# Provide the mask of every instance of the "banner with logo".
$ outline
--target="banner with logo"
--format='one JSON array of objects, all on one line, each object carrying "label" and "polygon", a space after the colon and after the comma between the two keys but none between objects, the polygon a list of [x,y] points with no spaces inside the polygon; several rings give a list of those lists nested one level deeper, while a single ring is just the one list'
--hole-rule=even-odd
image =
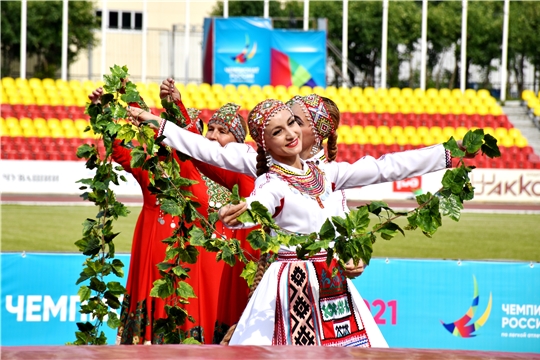
[{"label": "banner with logo", "polygon": [[369,306],[390,347],[407,348],[526,352],[540,353],[540,263],[526,263],[463,261],[378,259],[371,262],[362,275],[353,282]]},{"label": "banner with logo", "polygon": [[[540,264],[496,262],[425,260],[373,259],[362,276],[352,281],[368,305],[390,347],[521,352],[540,352]],[[75,339],[76,322],[87,321],[87,317],[78,313],[79,303],[77,280],[85,257],[79,254],[28,254],[2,253],[0,257],[2,274],[1,284],[2,288],[1,300],[2,312],[1,344],[5,346],[38,345],[61,345]],[[103,328],[111,345],[115,342],[116,333],[105,325]],[[126,272],[129,267],[129,255],[116,255],[124,263]],[[127,279],[115,279],[124,285]]]},{"label": "banner with logo", "polygon": [[[473,201],[505,203],[540,203],[540,170],[536,169],[474,169],[470,175],[471,183],[475,189]],[[348,200],[379,200],[383,199],[396,200],[412,199],[416,195],[420,193],[435,192],[441,187],[441,182],[446,170],[439,171],[399,181],[366,186],[361,188],[347,189],[345,193]]]},{"label": "banner with logo", "polygon": [[258,18],[246,18],[241,17],[237,18],[213,18],[214,60],[214,77],[212,83],[224,84],[245,84],[250,85],[254,84],[265,85],[270,83],[270,50],[269,46],[272,27],[270,19]]},{"label": "banner with logo", "polygon": [[271,85],[275,86],[280,85],[289,86],[293,85],[298,87],[305,86],[315,87],[316,86],[326,87],[326,31],[307,31],[273,30],[271,38]]}]

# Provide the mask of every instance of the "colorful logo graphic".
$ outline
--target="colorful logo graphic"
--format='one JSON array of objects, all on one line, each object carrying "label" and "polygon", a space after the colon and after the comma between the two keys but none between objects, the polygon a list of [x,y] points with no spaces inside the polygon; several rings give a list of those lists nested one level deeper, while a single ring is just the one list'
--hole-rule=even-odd
[{"label": "colorful logo graphic", "polygon": [[241,53],[237,55],[232,57],[232,61],[233,60],[238,63],[245,63],[249,60],[255,56],[257,49],[257,43],[255,42],[250,51],[250,42],[249,37],[246,33],[246,44],[244,48]]},{"label": "colorful logo graphic", "polygon": [[474,332],[481,328],[485,324],[489,317],[492,305],[492,294],[490,293],[489,301],[486,309],[479,319],[471,324],[468,324],[470,320],[474,317],[476,311],[479,303],[479,298],[476,278],[473,275],[474,285],[474,295],[471,306],[463,317],[456,321],[449,323],[445,323],[441,321],[442,325],[454,336],[467,338],[477,336]]}]

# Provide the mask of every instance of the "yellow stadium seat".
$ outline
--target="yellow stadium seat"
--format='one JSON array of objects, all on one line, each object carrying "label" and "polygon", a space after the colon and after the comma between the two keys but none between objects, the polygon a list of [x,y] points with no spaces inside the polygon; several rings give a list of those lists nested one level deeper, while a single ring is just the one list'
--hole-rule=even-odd
[{"label": "yellow stadium seat", "polygon": [[364,134],[370,136],[377,133],[377,127],[376,127],[372,125],[368,125],[364,127]]},{"label": "yellow stadium seat", "polygon": [[423,114],[425,111],[425,109],[423,105],[421,104],[415,104],[412,108],[412,112],[415,114]]},{"label": "yellow stadium seat", "polygon": [[520,147],[521,148],[526,147],[528,144],[527,139],[522,136],[520,137],[515,139],[514,141],[516,146]]},{"label": "yellow stadium seat", "polygon": [[5,119],[5,124],[7,128],[18,127],[19,127],[19,121],[17,118],[13,117],[8,117],[6,118]]},{"label": "yellow stadium seat", "polygon": [[81,89],[82,88],[82,84],[79,80],[73,79],[71,80],[69,80],[68,83],[69,88],[71,88],[73,90],[77,89]]},{"label": "yellow stadium seat", "polygon": [[22,88],[29,87],[28,79],[16,78],[15,80],[15,84],[18,88]]},{"label": "yellow stadium seat", "polygon": [[375,89],[372,87],[366,87],[365,89],[364,87],[363,93],[365,97],[370,98],[374,97],[376,93]]},{"label": "yellow stadium seat", "polygon": [[47,121],[47,125],[51,131],[52,130],[57,128],[61,128],[60,120],[56,118],[49,118]]},{"label": "yellow stadium seat", "polygon": [[0,136],[5,136],[9,135],[9,130],[5,124],[3,123],[1,124],[0,125]]},{"label": "yellow stadium seat", "polygon": [[476,107],[476,113],[483,116],[489,114],[489,108],[487,106],[481,105]]},{"label": "yellow stadium seat", "polygon": [[226,93],[230,94],[232,93],[236,93],[236,86],[232,84],[226,84],[224,87],[225,94]]},{"label": "yellow stadium seat", "polygon": [[466,89],[465,92],[465,97],[471,99],[471,98],[475,98],[477,95],[477,94],[476,90],[472,89]]},{"label": "yellow stadium seat", "polygon": [[51,137],[56,138],[61,138],[65,137],[65,135],[64,130],[60,127],[52,129],[51,130]]},{"label": "yellow stadium seat", "polygon": [[78,130],[74,128],[69,128],[71,129],[65,129],[64,136],[67,138],[79,138],[79,132]]},{"label": "yellow stadium seat", "polygon": [[442,129],[442,135],[447,139],[448,139],[453,136],[454,136],[455,132],[455,129],[456,128],[447,126]]},{"label": "yellow stadium seat", "polygon": [[430,146],[436,144],[437,144],[436,139],[429,133],[423,136],[422,137],[422,144],[426,146]]},{"label": "yellow stadium seat", "polygon": [[382,138],[377,134],[375,133],[368,136],[368,143],[375,145],[383,144],[382,143]]},{"label": "yellow stadium seat", "polygon": [[313,89],[313,93],[314,93],[320,96],[326,97],[326,91],[323,87],[319,86],[315,86]]},{"label": "yellow stadium seat", "polygon": [[429,133],[430,133],[432,137],[436,137],[440,135],[442,135],[442,128],[438,126],[431,126],[433,127],[429,128]]},{"label": "yellow stadium seat", "polygon": [[438,90],[434,88],[430,88],[426,90],[425,94],[427,98],[433,99],[438,98],[439,94]]},{"label": "yellow stadium seat", "polygon": [[274,87],[274,91],[276,95],[280,95],[285,94],[288,98],[288,93],[287,88],[283,85],[278,85]]},{"label": "yellow stadium seat", "polygon": [[438,111],[437,107],[434,105],[427,105],[425,108],[425,113],[432,115],[432,114],[436,114]]},{"label": "yellow stadium seat", "polygon": [[401,90],[401,97],[408,98],[406,99],[413,97],[414,95],[413,89],[411,88],[404,88],[402,89]]},{"label": "yellow stadium seat", "polygon": [[72,119],[66,118],[62,118],[60,122],[61,127],[65,130],[74,128],[74,123]]},{"label": "yellow stadium seat", "polygon": [[389,89],[388,95],[393,98],[401,98],[401,89],[396,87],[393,87]]},{"label": "yellow stadium seat", "polygon": [[303,86],[299,88],[300,92],[300,95],[304,96],[307,95],[311,94],[313,92],[311,87],[307,86]]},{"label": "yellow stadium seat", "polygon": [[295,85],[292,85],[288,87],[288,92],[291,99],[293,97],[300,94],[300,92],[299,87]]},{"label": "yellow stadium seat", "polygon": [[53,88],[56,89],[56,83],[53,79],[49,78],[46,78],[42,80],[42,86],[47,89],[49,88]]},{"label": "yellow stadium seat", "polygon": [[33,128],[34,126],[33,120],[27,117],[21,117],[19,120],[19,124],[22,129],[25,129],[30,127]]},{"label": "yellow stadium seat", "polygon": [[35,128],[33,127],[28,127],[23,129],[23,133],[24,137],[35,137],[37,136],[37,132]]},{"label": "yellow stadium seat", "polygon": [[449,98],[451,98],[452,97],[451,90],[447,88],[444,88],[439,90],[439,98],[443,99],[445,101]]},{"label": "yellow stadium seat", "polygon": [[509,136],[507,137],[505,137],[499,140],[500,141],[499,145],[501,145],[505,147],[511,147],[515,145],[515,139]]},{"label": "yellow stadium seat", "polygon": [[387,146],[393,145],[396,141],[395,142],[395,137],[390,134],[387,134],[381,137],[381,139],[382,143]]},{"label": "yellow stadium seat", "polygon": [[379,114],[386,113],[387,111],[386,105],[383,103],[376,103],[374,107],[375,112]]},{"label": "yellow stadium seat", "polygon": [[337,90],[338,96],[342,97],[343,98],[351,96],[351,89],[346,87],[339,87]]},{"label": "yellow stadium seat", "polygon": [[508,130],[508,136],[514,139],[515,139],[522,136],[521,131],[519,129],[515,128],[511,128],[509,129]]},{"label": "yellow stadium seat", "polygon": [[463,139],[463,138],[468,131],[468,130],[470,130],[465,127],[457,127],[455,130],[454,135],[455,133],[454,137],[456,140],[460,140]]},{"label": "yellow stadium seat", "polygon": [[239,84],[237,88],[237,92],[240,94],[244,94],[249,93],[249,86],[245,84]]},{"label": "yellow stadium seat", "polygon": [[[359,97],[364,95],[363,92],[362,88],[356,86],[351,88],[350,95],[353,97]],[[328,87],[327,90],[328,92]]]},{"label": "yellow stadium seat", "polygon": [[407,136],[403,134],[401,134],[396,136],[396,141],[395,139],[397,145],[403,146],[409,144],[409,140]]},{"label": "yellow stadium seat", "polygon": [[521,99],[525,101],[528,101],[529,99],[536,98],[536,94],[531,90],[523,90],[522,94],[521,95]]},{"label": "yellow stadium seat", "polygon": [[9,133],[9,135],[12,137],[16,137],[23,136],[23,131],[20,126],[14,126],[9,128],[8,127]]},{"label": "yellow stadium seat", "polygon": [[422,145],[423,143],[422,137],[417,135],[412,136],[408,137],[408,143],[414,146]]},{"label": "yellow stadium seat", "polygon": [[440,105],[438,106],[437,107],[437,111],[440,115],[441,114],[445,115],[450,113],[450,107],[446,105]]},{"label": "yellow stadium seat", "polygon": [[397,137],[403,134],[404,132],[404,131],[403,127],[399,126],[392,126],[390,129],[390,134],[395,137]]},{"label": "yellow stadium seat", "polygon": [[482,99],[486,99],[492,96],[491,95],[489,91],[490,90],[485,89],[481,89],[477,91],[477,97],[481,98]]},{"label": "yellow stadium seat", "polygon": [[422,137],[429,134],[430,132],[429,128],[426,126],[420,126],[416,128],[416,133],[418,136],[422,136]]},{"label": "yellow stadium seat", "polygon": [[369,138],[363,133],[361,134],[359,134],[355,135],[355,143],[362,145],[368,144],[369,142]]},{"label": "yellow stadium seat", "polygon": [[199,91],[202,92],[208,92],[212,91],[212,86],[210,84],[206,83],[201,83],[199,86]]},{"label": "yellow stadium seat", "polygon": [[3,78],[2,79],[2,84],[4,88],[12,88],[16,87],[15,81],[13,78],[9,77],[5,77]]},{"label": "yellow stadium seat", "polygon": [[405,126],[403,130],[403,134],[408,137],[415,136],[416,136],[416,127],[412,126]]},{"label": "yellow stadium seat", "polygon": [[30,78],[28,82],[30,88],[43,88],[41,79],[37,78]]},{"label": "yellow stadium seat", "polygon": [[382,125],[377,127],[377,132],[379,135],[379,136],[383,137],[387,135],[390,135],[390,129],[389,127],[385,125]]},{"label": "yellow stadium seat", "polygon": [[271,85],[265,85],[262,87],[262,91],[266,96],[271,95],[273,96],[275,94],[274,87]]},{"label": "yellow stadium seat", "polygon": [[500,139],[504,137],[509,136],[508,134],[508,130],[505,128],[499,127],[495,129],[494,134],[494,135],[496,139]]}]

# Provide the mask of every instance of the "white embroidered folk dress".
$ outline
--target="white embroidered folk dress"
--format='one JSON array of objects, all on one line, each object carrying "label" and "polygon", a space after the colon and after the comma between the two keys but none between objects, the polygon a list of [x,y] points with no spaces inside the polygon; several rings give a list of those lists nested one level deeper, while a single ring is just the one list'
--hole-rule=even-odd
[{"label": "white embroidered folk dress", "polygon": [[[325,264],[325,253],[305,261],[297,260],[294,248],[282,247],[278,254],[278,260],[269,267],[248,304],[231,338],[230,345],[308,345],[343,346],[389,347],[362,298],[350,280],[344,276],[340,270],[334,278]],[[320,164],[324,190],[320,191],[318,200],[293,186],[280,175],[272,171],[258,178],[252,195],[246,200],[248,204],[258,200],[270,211],[278,225],[283,229],[292,233],[305,234],[320,230],[323,223],[332,216],[344,216],[345,210],[337,197],[331,195],[333,191],[378,182],[393,171],[398,172],[407,167],[400,158],[387,159],[383,157],[380,162],[372,158],[352,164],[334,162]],[[275,162],[290,175],[302,176],[318,168],[303,162],[303,171]],[[437,166],[441,169],[447,166],[446,160],[441,160]]]}]

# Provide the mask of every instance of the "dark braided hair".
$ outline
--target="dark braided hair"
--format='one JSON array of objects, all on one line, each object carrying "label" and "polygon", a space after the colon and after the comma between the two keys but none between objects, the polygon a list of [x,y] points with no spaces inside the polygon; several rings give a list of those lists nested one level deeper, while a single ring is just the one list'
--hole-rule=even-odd
[{"label": "dark braided hair", "polygon": [[328,136],[327,149],[327,158],[329,162],[334,161],[336,158],[338,149],[337,144],[337,133],[336,131],[339,125],[340,121],[340,112],[338,107],[335,102],[330,99],[325,97],[321,97],[323,100],[334,123],[335,131]]},{"label": "dark braided hair", "polygon": [[261,146],[258,146],[257,149],[257,169],[256,167],[257,173],[257,177],[261,176],[269,171],[269,168],[267,164],[266,153]]}]

